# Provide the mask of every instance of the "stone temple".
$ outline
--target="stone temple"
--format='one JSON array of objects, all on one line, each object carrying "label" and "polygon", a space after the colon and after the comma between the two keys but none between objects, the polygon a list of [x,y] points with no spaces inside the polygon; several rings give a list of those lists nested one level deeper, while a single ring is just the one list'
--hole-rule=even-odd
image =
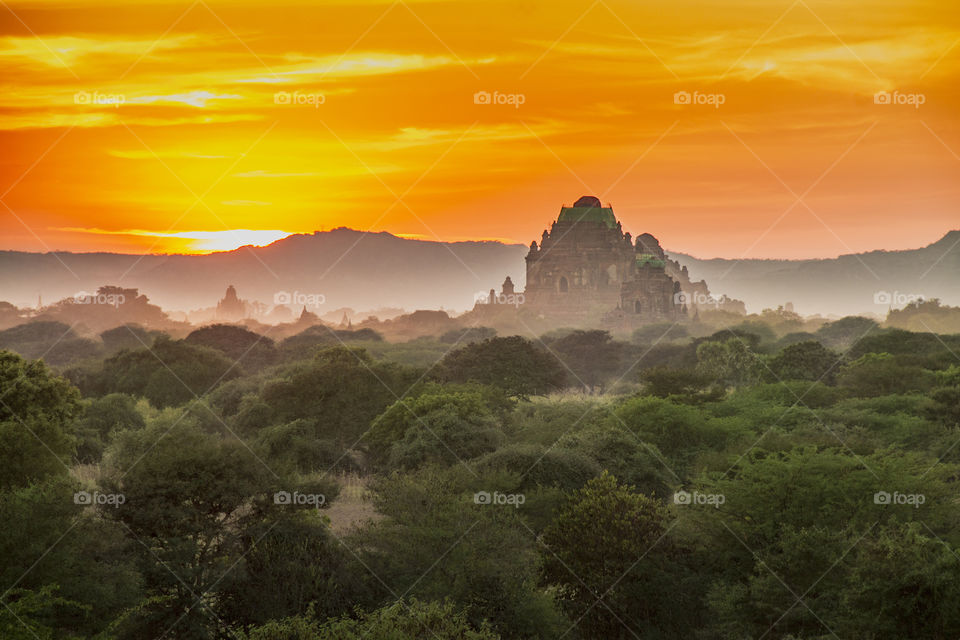
[{"label": "stone temple", "polygon": [[[705,281],[691,282],[686,268],[669,259],[655,237],[644,233],[634,240],[629,232],[624,232],[610,205],[604,206],[595,196],[583,196],[571,206],[562,207],[556,221],[543,234],[539,243],[532,242],[526,258],[526,288],[522,295],[524,309],[559,321],[577,323],[598,319],[606,326],[627,328],[652,322],[682,320],[697,312],[695,301],[710,300]],[[515,300],[512,281],[507,277],[500,296],[493,295],[476,307],[478,311]],[[744,313],[741,302],[723,299],[722,303],[728,310]]]}]

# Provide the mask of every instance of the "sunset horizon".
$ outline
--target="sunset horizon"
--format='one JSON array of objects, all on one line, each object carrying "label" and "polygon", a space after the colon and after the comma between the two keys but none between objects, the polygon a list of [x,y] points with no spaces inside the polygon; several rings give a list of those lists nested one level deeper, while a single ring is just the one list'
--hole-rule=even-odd
[{"label": "sunset horizon", "polygon": [[372,0],[352,5],[321,1],[268,9],[251,2],[162,2],[141,6],[115,2],[18,0],[5,4],[0,54],[7,89],[0,101],[0,143],[7,151],[0,166],[0,250],[154,253],[207,252],[340,226],[439,241],[496,238],[525,244],[539,236],[545,220],[578,194],[591,193],[612,204],[626,229],[652,233],[677,250],[703,257],[804,259],[925,246],[959,225],[960,132],[955,116],[960,109],[960,12],[934,2],[806,2],[771,4],[745,0],[722,7],[696,0],[665,13],[658,6],[610,1],[528,4]]},{"label": "sunset horizon", "polygon": [[[84,230],[88,234],[99,235],[142,237],[171,237],[187,246],[181,249],[173,247],[159,248],[153,247],[151,251],[90,249],[61,249],[49,247],[37,253],[102,253],[118,255],[147,256],[198,256],[233,252],[249,248],[266,248],[294,236],[309,236],[344,230],[364,234],[376,234],[385,233],[403,240],[448,244],[469,243],[494,243],[517,246],[527,246],[530,240],[505,238],[463,237],[440,238],[414,233],[397,233],[387,229],[376,230],[355,228],[346,225],[308,231],[286,232],[275,230],[234,229],[221,231],[206,231],[190,230],[157,234],[143,230],[120,230],[108,231],[97,229]],[[956,232],[960,232],[960,224],[955,228],[948,228],[940,235],[920,244],[907,244],[900,246],[882,246],[866,248],[861,251],[846,251],[834,254],[784,256],[780,255],[752,255],[748,257],[741,255],[699,255],[680,247],[672,246],[665,242],[667,251],[690,256],[702,260],[778,260],[795,261],[836,259],[842,256],[877,251],[893,252],[920,249],[932,245]],[[23,251],[15,248],[0,248],[0,251]]]}]

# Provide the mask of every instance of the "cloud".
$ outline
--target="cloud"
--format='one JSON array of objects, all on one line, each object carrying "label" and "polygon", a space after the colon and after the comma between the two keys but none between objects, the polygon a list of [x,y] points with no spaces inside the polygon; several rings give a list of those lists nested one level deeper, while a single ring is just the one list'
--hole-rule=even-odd
[{"label": "cloud", "polygon": [[207,106],[207,102],[213,100],[241,100],[244,96],[227,94],[216,94],[209,91],[200,91],[196,90],[188,93],[183,93],[168,95],[144,96],[131,97],[127,101],[128,104],[178,103],[180,103],[195,107],[203,108]]},{"label": "cloud", "polygon": [[8,130],[75,127],[84,128],[123,126],[121,124],[154,127],[167,127],[203,124],[221,124],[260,120],[263,116],[255,114],[216,114],[167,118],[129,115],[125,113],[122,118],[115,110],[101,112],[77,113],[56,113],[44,112],[0,114],[0,130]]},{"label": "cloud", "polygon": [[138,150],[111,150],[107,152],[110,156],[126,159],[149,160],[155,160],[157,157],[162,158],[185,159],[224,159],[231,156],[202,154],[191,152],[172,150],[159,150],[153,151],[136,149]]}]

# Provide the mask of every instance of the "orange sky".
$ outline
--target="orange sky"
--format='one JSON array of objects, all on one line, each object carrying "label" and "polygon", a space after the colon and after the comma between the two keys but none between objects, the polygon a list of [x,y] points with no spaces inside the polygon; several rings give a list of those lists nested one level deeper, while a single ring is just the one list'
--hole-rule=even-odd
[{"label": "orange sky", "polygon": [[[960,7],[944,1],[760,0],[642,2],[605,0],[485,0],[477,2],[357,0],[263,3],[248,1],[8,0],[0,8],[0,249],[155,252],[201,251],[268,242],[287,233],[346,226],[430,239],[493,238],[525,243],[538,238],[562,205],[588,193],[612,203],[626,230],[656,234],[665,247],[704,257],[817,257],[878,248],[913,248],[933,241],[960,224]],[[476,92],[495,93],[504,104],[476,104]],[[897,104],[876,104],[876,92],[887,92]],[[677,91],[703,104],[677,104]]]}]

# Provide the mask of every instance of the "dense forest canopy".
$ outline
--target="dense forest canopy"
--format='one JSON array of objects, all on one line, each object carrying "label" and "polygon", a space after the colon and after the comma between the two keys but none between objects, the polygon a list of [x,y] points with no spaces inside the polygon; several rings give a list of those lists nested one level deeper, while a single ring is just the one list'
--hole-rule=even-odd
[{"label": "dense forest canopy", "polygon": [[293,335],[272,337],[238,325],[212,325],[178,336],[127,324],[90,337],[56,322],[23,323],[0,333],[0,553],[3,586],[0,637],[19,639],[245,638],[251,640],[348,639],[707,638],[949,638],[960,632],[960,505],[956,498],[960,451],[960,335],[917,329],[914,325],[942,308],[916,305],[913,315],[892,313],[885,323],[861,317],[812,322],[780,309],[726,324],[701,322],[643,327],[628,338],[594,330],[558,330],[537,336],[501,335],[482,326],[397,342],[370,331],[314,327]]}]

